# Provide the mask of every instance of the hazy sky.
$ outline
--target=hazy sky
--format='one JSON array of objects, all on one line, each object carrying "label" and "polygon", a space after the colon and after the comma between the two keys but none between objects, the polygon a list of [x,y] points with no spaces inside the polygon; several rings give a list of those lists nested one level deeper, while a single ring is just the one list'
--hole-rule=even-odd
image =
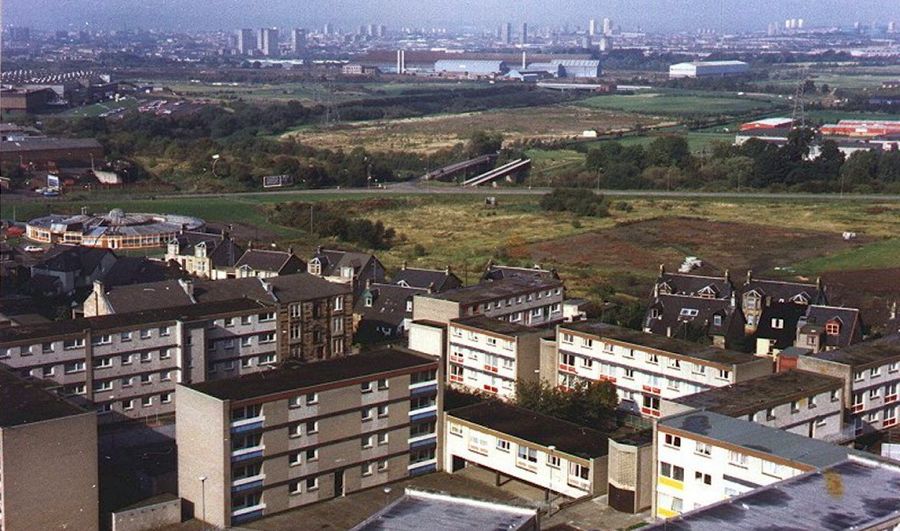
[{"label": "hazy sky", "polygon": [[689,30],[705,27],[719,28],[724,23],[725,30],[764,29],[768,23],[790,18],[805,18],[808,26],[850,24],[854,21],[885,23],[892,19],[900,20],[900,0],[517,0],[1,0],[4,25],[23,25],[46,29],[79,28],[88,25],[103,29],[140,28],[178,29],[226,29],[263,26],[292,27],[318,27],[326,22],[349,29],[368,22],[386,24],[390,29],[403,26],[492,25],[504,21],[557,25],[566,24],[587,26],[587,19],[609,17],[624,29],[672,30]]}]

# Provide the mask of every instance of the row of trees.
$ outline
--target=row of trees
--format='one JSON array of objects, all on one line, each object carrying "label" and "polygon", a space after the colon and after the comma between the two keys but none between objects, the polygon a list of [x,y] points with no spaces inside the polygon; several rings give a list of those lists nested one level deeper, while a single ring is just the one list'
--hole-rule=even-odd
[{"label": "row of trees", "polygon": [[790,132],[788,142],[782,146],[753,138],[738,146],[722,142],[713,144],[708,157],[700,158],[693,155],[685,138],[673,135],[657,137],[645,147],[640,145],[624,145],[618,142],[604,142],[586,154],[584,168],[589,173],[578,180],[581,186],[590,186],[596,178],[603,187],[615,189],[665,189],[688,188],[723,189],[744,188],[777,189],[816,192],[859,191],[900,191],[900,151],[859,151],[846,158],[833,140],[817,140],[810,129],[797,129]]},{"label": "row of trees", "polygon": [[534,382],[519,380],[516,385],[516,402],[518,406],[550,416],[603,431],[613,430],[616,426],[616,417],[615,413],[618,403],[618,399],[615,386],[608,381],[588,382],[580,382],[568,389],[550,385],[545,381]]},{"label": "row of trees", "polygon": [[291,202],[276,204],[268,207],[268,220],[274,224],[302,228],[321,237],[329,238],[334,237],[341,241],[355,244],[368,249],[382,250],[390,248],[394,243],[396,232],[393,228],[384,226],[383,221],[349,217],[339,206],[323,203],[306,203]]}]

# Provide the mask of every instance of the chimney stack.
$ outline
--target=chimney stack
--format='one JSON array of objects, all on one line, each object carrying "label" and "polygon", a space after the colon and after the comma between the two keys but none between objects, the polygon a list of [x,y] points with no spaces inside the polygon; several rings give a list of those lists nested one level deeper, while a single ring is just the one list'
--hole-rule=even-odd
[{"label": "chimney stack", "polygon": [[659,266],[659,273],[661,277],[664,273],[665,275],[665,265],[661,263]]},{"label": "chimney stack", "polygon": [[407,268],[407,262],[405,259],[402,263],[401,268],[401,270],[406,270]]},{"label": "chimney stack", "polygon": [[747,271],[746,278],[746,283],[749,284],[752,280],[752,270],[748,269]]}]

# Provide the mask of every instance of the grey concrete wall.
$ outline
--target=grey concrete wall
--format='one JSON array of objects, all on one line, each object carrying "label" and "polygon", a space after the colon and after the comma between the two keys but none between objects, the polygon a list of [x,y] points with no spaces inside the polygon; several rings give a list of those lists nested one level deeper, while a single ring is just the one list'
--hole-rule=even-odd
[{"label": "grey concrete wall", "polygon": [[176,498],[144,506],[112,513],[112,531],[148,531],[180,523],[182,507],[180,498]]}]

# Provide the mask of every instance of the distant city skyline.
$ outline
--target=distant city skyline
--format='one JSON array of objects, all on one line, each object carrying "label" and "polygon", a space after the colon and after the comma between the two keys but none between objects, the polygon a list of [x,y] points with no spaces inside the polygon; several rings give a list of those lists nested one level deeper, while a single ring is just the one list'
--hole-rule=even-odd
[{"label": "distant city skyline", "polygon": [[37,0],[5,0],[2,7],[3,25],[28,26],[43,30],[95,28],[104,30],[130,28],[170,30],[230,30],[243,27],[319,28],[327,22],[345,30],[354,30],[360,23],[386,24],[391,31],[403,27],[486,27],[510,21],[517,29],[523,21],[538,26],[568,26],[586,29],[590,18],[601,19],[607,17],[624,30],[681,31],[709,28],[731,31],[765,30],[768,24],[788,18],[804,18],[807,27],[838,25],[849,26],[854,22],[886,24],[893,19],[900,19],[900,8],[895,0],[854,1],[850,0],[630,0],[571,1],[564,4],[548,1],[500,0],[378,0],[366,4],[349,0],[322,1],[270,0],[250,6],[240,0]]}]

